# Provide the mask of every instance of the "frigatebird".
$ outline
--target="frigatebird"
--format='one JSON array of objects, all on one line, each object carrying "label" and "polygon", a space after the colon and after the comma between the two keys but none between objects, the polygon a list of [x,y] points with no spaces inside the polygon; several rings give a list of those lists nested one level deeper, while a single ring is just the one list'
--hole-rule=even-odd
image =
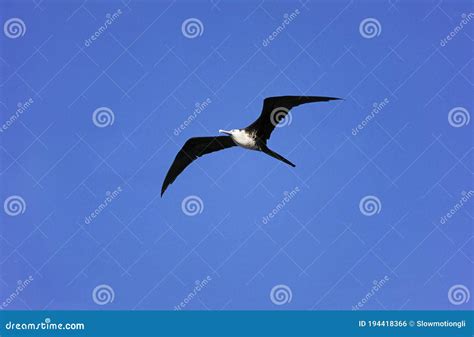
[{"label": "frigatebird", "polygon": [[228,136],[200,137],[195,137],[188,139],[176,156],[165,178],[162,186],[161,195],[165,192],[168,186],[173,183],[179,174],[183,172],[185,168],[198,158],[206,154],[214,152],[235,146],[239,146],[247,149],[260,151],[277,159],[293,167],[296,167],[292,162],[267,147],[267,141],[275,127],[284,119],[292,108],[302,104],[316,102],[323,102],[340,99],[341,98],[313,96],[280,96],[265,98],[261,114],[252,124],[242,129],[222,130],[218,131]]}]

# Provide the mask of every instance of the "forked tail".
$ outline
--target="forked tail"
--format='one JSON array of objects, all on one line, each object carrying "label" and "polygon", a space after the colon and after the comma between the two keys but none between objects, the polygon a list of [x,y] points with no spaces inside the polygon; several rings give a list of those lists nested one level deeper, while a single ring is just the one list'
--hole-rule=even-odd
[{"label": "forked tail", "polygon": [[279,160],[293,167],[295,167],[295,164],[294,164],[282,156],[268,148],[268,147],[265,146],[260,148],[261,151]]}]

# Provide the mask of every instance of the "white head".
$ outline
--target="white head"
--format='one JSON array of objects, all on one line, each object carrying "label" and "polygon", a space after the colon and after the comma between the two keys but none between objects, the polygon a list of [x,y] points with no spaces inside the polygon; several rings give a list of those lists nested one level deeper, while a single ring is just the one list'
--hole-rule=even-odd
[{"label": "white head", "polygon": [[223,133],[231,136],[234,135],[240,131],[241,130],[236,129],[228,130],[221,130],[220,128],[219,133]]},{"label": "white head", "polygon": [[258,147],[256,140],[257,139],[253,135],[248,133],[245,129],[233,129],[228,131],[226,130],[219,130],[220,133],[223,133],[229,135],[236,144],[245,148],[253,149],[257,149]]}]

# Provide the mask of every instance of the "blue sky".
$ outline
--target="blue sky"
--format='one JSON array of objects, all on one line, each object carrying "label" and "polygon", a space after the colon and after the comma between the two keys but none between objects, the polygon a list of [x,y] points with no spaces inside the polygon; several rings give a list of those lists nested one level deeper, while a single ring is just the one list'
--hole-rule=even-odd
[{"label": "blue sky", "polygon": [[[272,310],[317,309],[472,309],[473,271],[473,122],[468,123],[473,109],[473,5],[468,1],[444,3],[422,1],[279,1],[249,2],[213,1],[150,2],[142,1],[33,1],[1,1],[0,17],[4,30],[0,37],[1,100],[0,164],[1,168],[0,297],[2,308],[15,309],[181,309],[206,310],[267,309]],[[161,183],[178,150],[189,137],[216,135],[218,130],[245,127],[259,115],[264,97],[280,95],[314,95],[343,97],[343,101],[303,105],[292,110],[291,118],[271,136],[269,146],[297,165],[294,169],[261,153],[235,148],[205,156],[191,165],[160,198]],[[189,121],[179,134],[174,130]]]}]

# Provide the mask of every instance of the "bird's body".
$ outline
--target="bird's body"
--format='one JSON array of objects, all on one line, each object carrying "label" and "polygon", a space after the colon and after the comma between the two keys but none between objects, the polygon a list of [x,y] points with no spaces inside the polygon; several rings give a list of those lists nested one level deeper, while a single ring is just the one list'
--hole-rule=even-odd
[{"label": "bird's body", "polygon": [[267,142],[272,132],[279,122],[284,119],[289,112],[291,108],[305,103],[335,100],[340,98],[312,96],[281,96],[279,97],[270,97],[265,99],[261,115],[250,125],[244,129],[220,130],[218,131],[229,136],[203,137],[195,137],[189,139],[178,153],[167,174],[163,183],[161,194],[162,196],[167,188],[186,167],[199,157],[203,155],[235,146],[239,146],[246,149],[260,151],[277,159],[295,168],[295,165],[285,158],[267,147]]},{"label": "bird's body", "polygon": [[244,129],[236,129],[234,130],[227,131],[223,130],[219,130],[220,133],[224,133],[229,134],[229,135],[236,144],[237,145],[247,149],[258,150],[259,146],[258,145],[258,139],[256,133],[257,132],[248,131]]}]

